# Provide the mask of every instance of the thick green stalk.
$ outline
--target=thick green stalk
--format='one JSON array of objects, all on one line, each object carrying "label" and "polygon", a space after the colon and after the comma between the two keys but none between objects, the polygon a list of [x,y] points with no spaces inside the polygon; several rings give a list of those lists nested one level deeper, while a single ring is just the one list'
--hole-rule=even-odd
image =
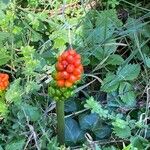
[{"label": "thick green stalk", "polygon": [[65,141],[65,125],[64,110],[64,101],[58,101],[56,102],[56,106],[57,120],[57,127],[58,137],[58,141],[60,145],[64,145]]}]

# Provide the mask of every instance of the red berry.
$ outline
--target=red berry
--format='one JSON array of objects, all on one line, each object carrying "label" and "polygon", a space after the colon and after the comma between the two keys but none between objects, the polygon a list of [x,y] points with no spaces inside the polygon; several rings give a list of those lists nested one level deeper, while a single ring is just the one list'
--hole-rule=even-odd
[{"label": "red berry", "polygon": [[63,60],[65,60],[69,54],[69,53],[70,52],[67,51],[63,52],[61,56]]},{"label": "red berry", "polygon": [[74,65],[70,64],[66,67],[68,68],[66,70],[68,73],[72,73],[74,69]]},{"label": "red berry", "polygon": [[64,87],[65,85],[65,81],[63,80],[59,80],[58,79],[57,84],[59,87]]},{"label": "red berry", "polygon": [[69,63],[65,60],[61,62],[63,63],[62,64],[64,68],[66,68],[68,64]]},{"label": "red berry", "polygon": [[75,55],[76,53],[76,51],[72,49],[70,49],[68,50],[70,55]]},{"label": "red berry", "polygon": [[81,57],[80,54],[76,54],[75,57],[75,59],[80,59],[81,61]]},{"label": "red berry", "polygon": [[68,81],[72,83],[73,83],[77,80],[76,76],[72,75],[71,74]]},{"label": "red berry", "polygon": [[62,72],[57,72],[56,75],[55,79],[58,80],[62,80],[63,79]]},{"label": "red berry", "polygon": [[78,59],[74,61],[74,66],[77,67],[81,64],[81,61],[82,60]]},{"label": "red berry", "polygon": [[65,71],[63,71],[62,74],[62,76],[64,79],[68,79],[69,77],[69,73]]},{"label": "red berry", "polygon": [[75,68],[75,70],[73,72],[74,75],[77,76],[81,74],[82,72],[79,68]]},{"label": "red berry", "polygon": [[66,88],[67,87],[70,87],[74,84],[66,80],[65,83]]},{"label": "red berry", "polygon": [[64,69],[63,65],[59,62],[56,64],[56,69],[59,71],[63,71]]},{"label": "red berry", "polygon": [[72,55],[68,55],[66,59],[68,63],[73,63],[74,61],[74,57]]},{"label": "red berry", "polygon": [[4,90],[8,87],[9,83],[9,79],[8,81],[9,77],[8,74],[0,73],[0,90]]},{"label": "red berry", "polygon": [[82,73],[84,71],[83,68],[84,67],[80,64],[78,67],[81,71]]},{"label": "red berry", "polygon": [[58,62],[61,62],[62,61],[62,57],[60,56],[58,56]]},{"label": "red berry", "polygon": [[76,76],[77,80],[81,80],[81,75],[78,75]]}]

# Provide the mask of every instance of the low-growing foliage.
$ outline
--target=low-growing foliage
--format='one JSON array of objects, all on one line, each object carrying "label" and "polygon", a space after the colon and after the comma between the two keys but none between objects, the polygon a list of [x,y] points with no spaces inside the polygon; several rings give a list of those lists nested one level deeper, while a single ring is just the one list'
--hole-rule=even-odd
[{"label": "low-growing foliage", "polygon": [[[5,77],[0,77],[0,150],[23,150],[27,149],[50,150],[73,149],[90,150],[146,150],[150,149],[150,105],[150,90],[149,85],[150,77],[150,46],[149,42],[150,38],[150,29],[149,20],[150,14],[148,1],[135,0],[135,2],[130,0],[90,0],[86,1],[70,0],[63,1],[29,0],[0,0],[0,74],[7,74],[9,77],[7,83]],[[55,102],[53,100],[57,98],[58,102],[61,99],[65,100],[65,145],[59,146],[57,139]],[[63,74],[63,81],[58,78],[58,74],[62,73],[62,66],[57,61],[58,56],[64,55],[64,51],[70,49],[75,49],[78,54],[70,56],[68,61],[72,61],[79,67],[70,66],[66,69],[67,73]],[[67,76],[69,73],[76,72],[76,76]],[[63,91],[64,87],[70,87],[69,92]],[[84,72],[81,78],[83,71],[80,60],[82,59]],[[79,85],[71,87],[77,80]],[[53,81],[53,76],[57,81],[57,86]],[[57,72],[54,76],[55,66]],[[57,87],[61,85],[63,89]],[[69,79],[64,81],[65,77]]]}]

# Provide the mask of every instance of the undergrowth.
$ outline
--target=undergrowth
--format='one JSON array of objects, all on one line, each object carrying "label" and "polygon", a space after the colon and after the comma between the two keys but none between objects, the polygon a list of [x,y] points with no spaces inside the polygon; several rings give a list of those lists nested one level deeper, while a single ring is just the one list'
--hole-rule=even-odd
[{"label": "undergrowth", "polygon": [[[150,104],[150,46],[149,42],[150,38],[150,6],[148,1],[112,0],[105,0],[85,1],[69,0],[63,1],[52,0],[48,1],[44,0],[11,0],[2,0],[0,3],[0,72],[9,74],[10,78],[10,85],[5,94],[0,97],[0,117],[1,121],[0,128],[0,150],[36,150],[78,149],[83,150],[89,149],[96,150],[146,150],[150,149],[150,110],[149,112]],[[75,90],[76,95],[65,102],[65,118],[66,122],[65,127],[65,146],[59,146],[57,141],[55,101],[48,95],[48,87],[52,78],[52,73],[55,67],[56,59],[63,51],[70,47],[75,48],[82,57],[84,69],[84,74],[81,82]]]}]

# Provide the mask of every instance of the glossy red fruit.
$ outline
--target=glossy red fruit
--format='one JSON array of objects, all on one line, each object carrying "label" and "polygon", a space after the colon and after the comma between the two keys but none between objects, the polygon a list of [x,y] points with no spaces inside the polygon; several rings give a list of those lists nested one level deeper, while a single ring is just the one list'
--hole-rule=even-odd
[{"label": "glossy red fruit", "polygon": [[75,68],[73,64],[69,64],[67,67],[66,71],[69,73],[72,73],[73,72]]},{"label": "glossy red fruit", "polygon": [[81,80],[81,74],[79,75],[77,75],[76,78],[77,80]]},{"label": "glossy red fruit", "polygon": [[58,62],[61,62],[63,60],[61,56],[58,56],[58,60],[57,58]]},{"label": "glossy red fruit", "polygon": [[73,72],[74,75],[77,76],[81,74],[82,74],[82,72],[79,68],[75,68],[75,70]]},{"label": "glossy red fruit", "polygon": [[62,80],[63,78],[62,72],[57,72],[55,78],[57,80]]},{"label": "glossy red fruit", "polygon": [[66,68],[68,64],[69,63],[65,60],[63,60],[62,63],[63,67]]},{"label": "glossy red fruit", "polygon": [[63,79],[68,79],[69,77],[69,73],[66,71],[64,71],[60,74],[62,74]]},{"label": "glossy red fruit", "polygon": [[80,54],[76,54],[75,57],[75,59],[80,59],[81,61],[81,57]]},{"label": "glossy red fruit", "polygon": [[59,87],[64,87],[65,85],[65,80],[59,80],[58,79],[57,84]]},{"label": "glossy red fruit", "polygon": [[72,55],[68,55],[66,59],[67,62],[69,63],[73,63],[74,61],[74,57]]},{"label": "glossy red fruit", "polygon": [[77,80],[76,76],[75,76],[72,74],[71,74],[68,80],[69,82],[73,83]]},{"label": "glossy red fruit", "polygon": [[68,51],[70,55],[75,55],[76,53],[76,51],[72,49],[69,49]]},{"label": "glossy red fruit", "polygon": [[74,84],[72,83],[67,80],[65,82],[65,87],[70,87]]},{"label": "glossy red fruit", "polygon": [[69,54],[69,53],[70,52],[67,51],[63,52],[61,56],[63,60],[65,60]]},{"label": "glossy red fruit", "polygon": [[84,70],[83,71],[83,66],[81,64],[77,67],[81,70],[82,74]]},{"label": "glossy red fruit", "polygon": [[64,66],[59,62],[57,64],[56,62],[56,67],[57,71],[63,71],[64,70]]},{"label": "glossy red fruit", "polygon": [[77,67],[81,64],[81,60],[80,59],[76,59],[73,64],[74,64],[75,67]]}]

